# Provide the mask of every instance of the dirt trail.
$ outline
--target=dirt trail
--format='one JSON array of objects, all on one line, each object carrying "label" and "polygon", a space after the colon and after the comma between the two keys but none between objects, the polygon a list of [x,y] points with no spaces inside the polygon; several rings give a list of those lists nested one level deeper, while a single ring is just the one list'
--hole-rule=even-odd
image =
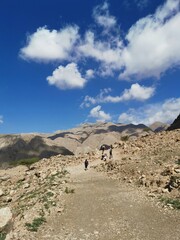
[{"label": "dirt trail", "polygon": [[[92,168],[90,168],[84,172],[83,165],[73,167],[69,167],[70,177],[71,182],[68,187],[71,189],[75,189],[75,193],[70,193],[66,195],[65,200],[66,205],[63,213],[49,218],[47,224],[40,230],[38,239],[65,240],[148,240],[180,240],[180,222],[179,213],[175,211],[166,211],[150,200],[146,196],[142,191],[130,185],[121,184],[118,180],[114,180],[107,178],[104,174],[97,172]],[[95,161],[91,166],[97,163]]]}]

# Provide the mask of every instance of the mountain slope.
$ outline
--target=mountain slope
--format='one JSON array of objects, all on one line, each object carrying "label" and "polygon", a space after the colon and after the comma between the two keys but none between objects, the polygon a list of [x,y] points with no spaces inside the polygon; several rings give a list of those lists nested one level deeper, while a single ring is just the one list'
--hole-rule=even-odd
[{"label": "mountain slope", "polygon": [[167,130],[172,130],[179,129],[180,127],[180,113],[179,115],[174,121],[171,125]]}]

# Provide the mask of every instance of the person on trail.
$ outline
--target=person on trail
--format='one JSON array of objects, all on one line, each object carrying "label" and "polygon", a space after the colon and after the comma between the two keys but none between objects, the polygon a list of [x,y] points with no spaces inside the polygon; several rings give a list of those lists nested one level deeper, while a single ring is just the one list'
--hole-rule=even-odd
[{"label": "person on trail", "polygon": [[105,150],[105,146],[104,145],[101,147],[102,151],[102,155],[103,155]]},{"label": "person on trail", "polygon": [[112,152],[113,146],[111,144],[109,152],[109,159],[113,158]]},{"label": "person on trail", "polygon": [[101,160],[106,161],[107,159],[107,154],[105,153],[106,154],[102,154]]},{"label": "person on trail", "polygon": [[104,156],[103,160],[106,161],[107,159],[107,154],[104,154]]},{"label": "person on trail", "polygon": [[87,159],[86,159],[84,163],[85,167],[85,170],[87,170],[89,163]]}]

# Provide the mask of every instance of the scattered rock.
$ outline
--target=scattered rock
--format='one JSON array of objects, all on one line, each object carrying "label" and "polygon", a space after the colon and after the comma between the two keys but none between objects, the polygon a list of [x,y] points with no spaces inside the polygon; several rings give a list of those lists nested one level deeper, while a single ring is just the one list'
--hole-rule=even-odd
[{"label": "scattered rock", "polygon": [[0,197],[4,195],[4,191],[3,193],[2,189],[0,189]]},{"label": "scattered rock", "polygon": [[4,207],[6,208],[1,208],[0,211],[0,217],[1,215],[0,220],[0,231],[4,230],[9,225],[12,220],[12,213],[9,207]]}]

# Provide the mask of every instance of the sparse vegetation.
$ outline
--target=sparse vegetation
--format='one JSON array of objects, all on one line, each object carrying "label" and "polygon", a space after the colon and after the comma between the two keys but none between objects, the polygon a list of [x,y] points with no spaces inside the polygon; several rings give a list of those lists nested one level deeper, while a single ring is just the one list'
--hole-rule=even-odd
[{"label": "sparse vegetation", "polygon": [[180,164],[180,160],[179,158],[176,162],[179,166]]},{"label": "sparse vegetation", "polygon": [[0,240],[5,240],[6,238],[6,233],[4,232],[0,232]]},{"label": "sparse vegetation", "polygon": [[121,139],[123,141],[127,141],[129,138],[129,136],[125,135],[127,136],[122,136]]},{"label": "sparse vegetation", "polygon": [[44,202],[44,205],[45,209],[48,209],[52,206],[56,206],[56,202],[51,200],[52,199],[48,199],[54,196],[54,193],[50,192],[47,192],[46,195],[45,194],[42,198],[42,202]]},{"label": "sparse vegetation", "polygon": [[151,131],[151,129],[147,127],[148,128],[144,128],[143,131],[147,132]]},{"label": "sparse vegetation", "polygon": [[176,199],[167,198],[165,197],[161,197],[160,200],[167,205],[171,205],[174,209],[176,209],[180,210],[180,199],[176,198]]},{"label": "sparse vegetation", "polygon": [[38,157],[34,157],[32,158],[28,158],[24,159],[16,160],[12,162],[11,161],[11,166],[13,166],[24,165],[29,166],[39,161],[40,159]]},{"label": "sparse vegetation", "polygon": [[33,232],[37,232],[37,231],[41,224],[42,225],[45,221],[46,223],[46,219],[42,216],[38,218],[35,218],[32,223],[25,223],[25,225],[28,230]]},{"label": "sparse vegetation", "polygon": [[66,194],[73,193],[75,192],[75,189],[71,189],[67,187],[66,186],[65,191]]}]

